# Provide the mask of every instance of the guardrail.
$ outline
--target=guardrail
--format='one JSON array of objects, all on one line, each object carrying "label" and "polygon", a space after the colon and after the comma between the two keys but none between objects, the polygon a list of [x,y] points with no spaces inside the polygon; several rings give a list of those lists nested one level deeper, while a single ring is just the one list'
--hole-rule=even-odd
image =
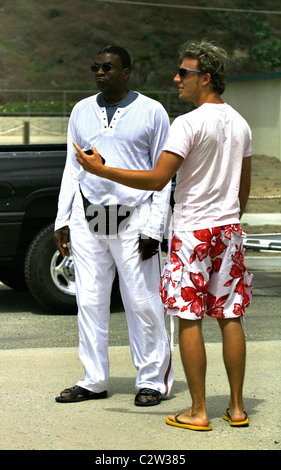
[{"label": "guardrail", "polygon": [[281,233],[276,233],[278,234],[262,234],[248,235],[244,241],[243,244],[244,244],[244,248],[257,251],[264,250],[276,252],[281,252]]},{"label": "guardrail", "polygon": [[[84,98],[92,95],[98,92],[98,90],[39,90],[17,89],[13,90],[7,89],[0,89],[0,116],[61,116],[65,117],[69,116],[71,110],[75,103]],[[171,118],[195,108],[192,103],[184,103],[179,100],[177,91],[140,91],[140,92],[162,103]]]}]

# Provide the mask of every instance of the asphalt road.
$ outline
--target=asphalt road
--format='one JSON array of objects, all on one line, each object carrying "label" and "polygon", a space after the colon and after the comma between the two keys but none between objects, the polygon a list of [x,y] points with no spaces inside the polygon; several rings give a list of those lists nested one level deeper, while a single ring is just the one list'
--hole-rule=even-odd
[{"label": "asphalt road", "polygon": [[[78,332],[76,315],[53,315],[41,309],[38,303],[26,292],[20,292],[12,290],[0,283],[0,320],[1,324],[0,349],[50,348],[61,347],[78,347]],[[253,300],[251,305],[246,311],[246,321],[245,330],[247,341],[271,341],[280,340],[281,294],[281,271],[277,270],[261,271],[252,270],[254,275],[253,286]],[[124,346],[129,344],[126,320],[122,304],[118,298],[112,305],[110,328],[110,346]],[[203,323],[203,332],[206,343],[215,343],[220,342],[221,338],[220,332],[216,321],[206,317]],[[178,344],[177,325],[175,325],[175,343]],[[167,319],[167,326],[169,329],[169,319]]]}]

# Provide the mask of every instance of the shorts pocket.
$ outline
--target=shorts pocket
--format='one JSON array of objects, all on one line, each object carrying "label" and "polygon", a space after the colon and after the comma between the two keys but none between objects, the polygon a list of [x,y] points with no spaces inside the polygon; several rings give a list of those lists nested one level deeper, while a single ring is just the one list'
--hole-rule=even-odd
[{"label": "shorts pocket", "polygon": [[163,271],[161,276],[160,289],[160,293],[162,301],[166,308],[172,309],[176,309],[180,308],[177,301],[179,297],[181,288],[181,283],[183,272],[183,266],[178,266],[167,262],[164,266]]}]

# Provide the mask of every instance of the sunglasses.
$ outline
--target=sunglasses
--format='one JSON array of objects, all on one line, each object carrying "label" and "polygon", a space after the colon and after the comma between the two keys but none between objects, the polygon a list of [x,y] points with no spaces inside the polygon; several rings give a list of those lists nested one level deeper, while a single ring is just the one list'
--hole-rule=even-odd
[{"label": "sunglasses", "polygon": [[102,70],[102,71],[106,73],[111,71],[112,69],[117,68],[123,68],[121,69],[125,68],[121,66],[114,66],[109,63],[106,63],[101,65],[95,64],[90,67],[92,72],[97,73],[101,68]]},{"label": "sunglasses", "polygon": [[192,69],[184,68],[182,67],[178,69],[177,74],[179,74],[180,77],[182,77],[188,74],[188,73],[193,72],[202,73],[201,71]]}]

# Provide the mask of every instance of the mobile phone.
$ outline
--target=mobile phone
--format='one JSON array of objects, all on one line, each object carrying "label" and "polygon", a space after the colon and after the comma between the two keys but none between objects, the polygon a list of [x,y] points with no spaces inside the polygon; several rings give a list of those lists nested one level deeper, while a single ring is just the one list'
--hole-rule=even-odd
[{"label": "mobile phone", "polygon": [[[84,153],[86,153],[88,155],[92,155],[93,153],[91,149],[87,150],[85,150]],[[105,159],[100,155],[102,162],[102,164],[105,164]]]}]

